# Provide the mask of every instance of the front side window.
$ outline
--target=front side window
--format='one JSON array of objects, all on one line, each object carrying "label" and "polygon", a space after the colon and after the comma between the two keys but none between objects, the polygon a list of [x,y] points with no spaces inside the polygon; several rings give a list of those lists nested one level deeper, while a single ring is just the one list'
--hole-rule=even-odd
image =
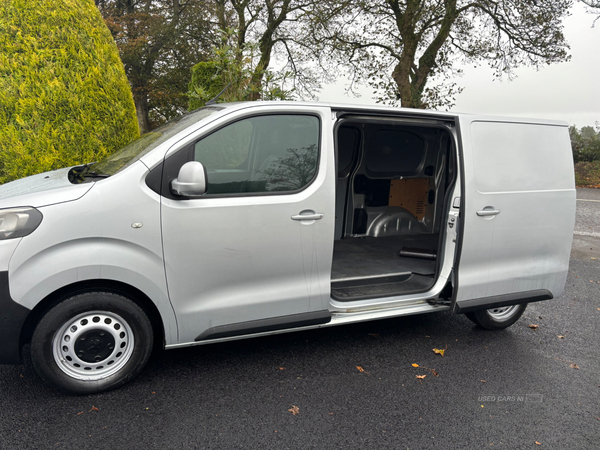
[{"label": "front side window", "polygon": [[319,147],[319,119],[313,116],[303,115],[270,115],[247,118],[226,126],[195,143],[194,148],[194,159],[205,166],[208,178],[206,195],[281,192],[297,191],[308,185],[317,174]]}]

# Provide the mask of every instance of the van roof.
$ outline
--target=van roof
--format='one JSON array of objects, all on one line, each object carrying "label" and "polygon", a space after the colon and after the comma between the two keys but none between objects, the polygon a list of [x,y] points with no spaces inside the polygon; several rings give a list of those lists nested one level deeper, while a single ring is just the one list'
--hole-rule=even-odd
[{"label": "van roof", "polygon": [[455,119],[459,117],[469,117],[472,119],[476,118],[479,120],[518,123],[540,124],[560,126],[568,126],[567,121],[546,119],[523,117],[468,113],[458,112],[447,112],[434,110],[407,108],[376,104],[370,105],[335,102],[293,101],[256,101],[252,102],[243,102],[221,103],[217,105],[231,110],[244,109],[250,105],[257,106],[279,106],[283,105],[311,107],[319,106],[328,107],[335,111],[343,111],[361,113],[374,112],[400,114],[405,113],[411,115],[434,117],[442,119]]}]

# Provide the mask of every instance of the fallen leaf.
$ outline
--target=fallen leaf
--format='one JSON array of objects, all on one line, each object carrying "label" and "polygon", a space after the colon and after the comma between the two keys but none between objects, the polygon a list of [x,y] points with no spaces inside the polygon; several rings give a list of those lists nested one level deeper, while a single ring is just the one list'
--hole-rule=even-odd
[{"label": "fallen leaf", "polygon": [[417,375],[416,378],[419,379],[423,379],[427,376],[425,375]]},{"label": "fallen leaf", "polygon": [[558,335],[557,334],[558,338],[563,339],[566,337],[563,335]]},{"label": "fallen leaf", "polygon": [[448,344],[447,343],[444,349],[440,349],[434,348],[433,350],[436,354],[440,354],[443,358],[445,350],[447,350],[448,346]]},{"label": "fallen leaf", "polygon": [[94,406],[93,405],[89,412],[95,411],[99,411],[99,409]]},{"label": "fallen leaf", "polygon": [[543,445],[539,442],[535,441],[535,444],[538,445]]},{"label": "fallen leaf", "polygon": [[369,372],[367,372],[360,366],[356,366],[356,368],[360,371],[358,372],[365,373],[369,374]]},{"label": "fallen leaf", "polygon": [[285,370],[285,368],[283,367],[278,367],[279,370]]},{"label": "fallen leaf", "polygon": [[529,327],[534,330],[538,329],[539,327],[538,325],[534,324],[530,324]]},{"label": "fallen leaf", "polygon": [[77,413],[77,415],[80,415],[84,413],[82,410],[81,412]]},{"label": "fallen leaf", "polygon": [[[553,358],[559,361],[565,362],[569,363],[569,367],[570,367],[574,369],[581,369],[573,362],[569,361],[558,358]],[[600,385],[599,386],[600,388]]]},{"label": "fallen leaf", "polygon": [[412,367],[418,368],[420,366],[418,364],[414,363],[413,362]]},{"label": "fallen leaf", "polygon": [[485,380],[479,380],[484,383],[487,381]]},{"label": "fallen leaf", "polygon": [[433,369],[429,369],[432,371],[433,376],[438,377],[439,377],[439,373]]},{"label": "fallen leaf", "polygon": [[294,415],[300,414],[299,413],[299,408],[297,406],[293,405],[290,405],[293,407],[287,410]]}]

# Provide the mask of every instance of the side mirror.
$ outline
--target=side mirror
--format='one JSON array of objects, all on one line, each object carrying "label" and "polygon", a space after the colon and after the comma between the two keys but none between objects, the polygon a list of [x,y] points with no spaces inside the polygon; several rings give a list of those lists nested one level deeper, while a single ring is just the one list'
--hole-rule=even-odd
[{"label": "side mirror", "polygon": [[171,189],[174,194],[182,196],[202,196],[206,191],[206,172],[204,166],[199,162],[195,161],[191,161],[186,163],[181,167],[177,178],[171,181]]}]

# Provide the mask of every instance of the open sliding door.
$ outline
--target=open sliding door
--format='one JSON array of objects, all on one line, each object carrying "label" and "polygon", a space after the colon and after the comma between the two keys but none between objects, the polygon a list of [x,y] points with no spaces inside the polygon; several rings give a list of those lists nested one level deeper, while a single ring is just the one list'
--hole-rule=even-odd
[{"label": "open sliding door", "polygon": [[464,312],[552,298],[562,293],[566,279],[575,217],[575,191],[571,149],[567,125],[559,123],[548,124],[532,121],[516,121],[481,119],[476,116],[460,117],[464,179],[464,188],[461,209],[461,221],[463,228],[462,248],[458,268],[458,286],[455,309]]}]

